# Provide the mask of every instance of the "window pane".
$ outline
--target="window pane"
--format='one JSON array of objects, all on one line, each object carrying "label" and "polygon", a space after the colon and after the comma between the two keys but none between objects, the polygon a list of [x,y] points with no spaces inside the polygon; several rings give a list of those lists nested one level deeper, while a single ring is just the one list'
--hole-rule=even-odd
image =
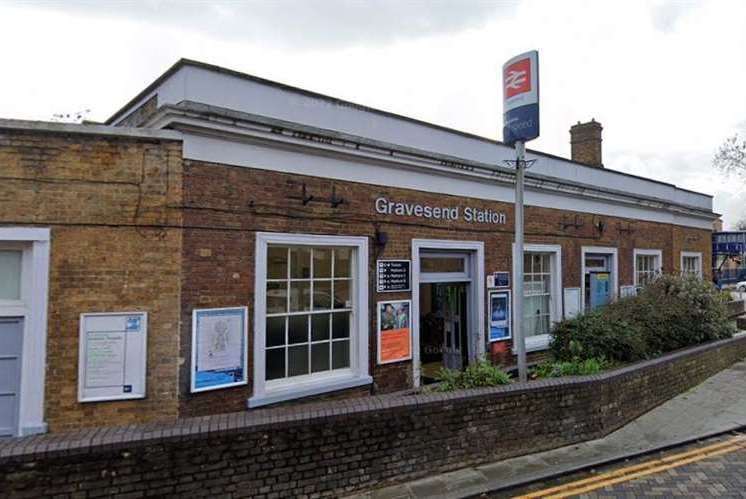
[{"label": "window pane", "polygon": [[288,344],[301,343],[308,343],[308,321],[309,317],[306,315],[289,316],[288,333]]},{"label": "window pane", "polygon": [[342,312],[340,313],[334,313],[333,315],[332,330],[333,338],[345,338],[349,337],[350,321],[350,312]]},{"label": "window pane", "polygon": [[330,329],[330,314],[314,314],[312,317],[312,341],[317,341],[329,339]]},{"label": "window pane", "polygon": [[336,341],[332,343],[332,369],[346,368],[350,366],[349,353],[349,340],[342,341]]},{"label": "window pane", "polygon": [[334,308],[348,308],[351,306],[350,299],[349,284],[349,280],[334,280]]},{"label": "window pane", "polygon": [[288,248],[284,247],[269,246],[267,252],[267,257],[268,261],[267,266],[267,278],[272,279],[287,279],[288,274],[287,263]]},{"label": "window pane", "polygon": [[0,250],[0,299],[5,300],[20,300],[20,295],[22,251],[6,250]]},{"label": "window pane", "polygon": [[349,248],[336,248],[334,251],[334,277],[350,277],[351,273],[351,258],[352,250]]},{"label": "window pane", "polygon": [[330,345],[327,341],[323,343],[312,345],[312,372],[318,372],[325,371],[330,369]]},{"label": "window pane", "polygon": [[290,281],[290,312],[306,311],[310,310],[310,294],[311,290],[310,281]]},{"label": "window pane", "polygon": [[332,308],[331,301],[331,289],[332,285],[331,281],[313,281],[313,310],[328,310]]},{"label": "window pane", "polygon": [[332,256],[332,250],[329,248],[317,248],[313,250],[313,268],[314,278],[330,278],[332,270],[331,268]]},{"label": "window pane", "polygon": [[532,267],[531,262],[532,264],[531,254],[529,253],[524,253],[524,272],[532,272]]},{"label": "window pane", "polygon": [[287,310],[287,282],[267,282],[267,294],[266,298],[267,302],[267,313],[285,313]]},{"label": "window pane", "polygon": [[266,347],[285,345],[285,326],[286,318],[284,317],[271,317],[267,319],[266,332]]},{"label": "window pane", "polygon": [[285,378],[285,348],[274,349],[266,350],[266,379],[268,380],[281,378]]},{"label": "window pane", "polygon": [[310,278],[311,271],[310,267],[311,255],[311,250],[308,248],[290,248],[290,274],[291,278]]},{"label": "window pane", "polygon": [[309,362],[308,356],[309,350],[308,345],[303,345],[299,346],[288,347],[288,376],[294,376],[308,374],[309,370],[308,362]]},{"label": "window pane", "polygon": [[464,266],[464,258],[432,257],[423,257],[420,261],[421,272],[436,273],[442,273],[453,272],[462,273],[465,271]]}]

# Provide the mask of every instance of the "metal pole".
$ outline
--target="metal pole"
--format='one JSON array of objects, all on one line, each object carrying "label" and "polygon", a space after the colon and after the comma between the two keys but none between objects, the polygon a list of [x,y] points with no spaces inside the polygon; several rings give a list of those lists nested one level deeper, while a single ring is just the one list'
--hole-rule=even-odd
[{"label": "metal pole", "polygon": [[519,140],[515,145],[516,154],[515,215],[515,244],[514,267],[515,271],[514,312],[514,341],[516,346],[519,377],[520,382],[527,382],[527,367],[525,341],[523,331],[524,265],[524,203],[523,199],[524,189],[525,157],[525,143]]}]

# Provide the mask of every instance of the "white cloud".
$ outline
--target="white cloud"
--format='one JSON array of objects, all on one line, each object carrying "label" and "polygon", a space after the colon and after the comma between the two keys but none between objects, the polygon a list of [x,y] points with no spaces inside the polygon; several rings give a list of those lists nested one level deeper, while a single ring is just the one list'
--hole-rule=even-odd
[{"label": "white cloud", "polygon": [[0,43],[3,47],[3,91],[0,95],[0,116],[48,120],[55,113],[92,108],[91,119],[104,120],[180,57],[197,59],[493,138],[500,136],[502,106],[498,78],[503,60],[528,49],[539,48],[541,61],[542,135],[530,147],[568,157],[570,124],[593,117],[604,124],[605,166],[715,194],[715,206],[732,224],[744,208],[741,186],[734,180],[722,181],[711,167],[711,158],[721,141],[746,121],[746,2],[724,0],[707,2],[619,2],[530,0],[517,4],[479,2],[307,1],[220,3],[128,2],[0,4]]}]

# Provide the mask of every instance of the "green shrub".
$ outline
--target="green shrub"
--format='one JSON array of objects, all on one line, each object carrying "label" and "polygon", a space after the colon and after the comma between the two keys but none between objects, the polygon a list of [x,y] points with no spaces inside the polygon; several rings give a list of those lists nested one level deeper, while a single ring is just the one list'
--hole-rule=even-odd
[{"label": "green shrub", "polygon": [[625,298],[599,309],[559,323],[554,327],[551,348],[553,357],[559,361],[567,361],[603,358],[615,362],[630,362],[654,357],[666,352],[709,341],[731,337],[735,331],[726,309],[727,298],[710,283],[693,276],[662,275],[640,291],[637,296]]},{"label": "green shrub", "polygon": [[496,386],[510,383],[510,376],[498,367],[485,360],[482,360],[470,365],[463,371],[441,368],[436,377],[440,383],[433,388],[436,391],[446,392],[461,389],[465,389]]},{"label": "green shrub", "polygon": [[559,377],[563,376],[584,375],[596,374],[612,367],[605,359],[590,358],[584,360],[576,359],[572,361],[562,361],[558,362],[546,361],[535,367],[532,371],[533,376],[537,378]]}]

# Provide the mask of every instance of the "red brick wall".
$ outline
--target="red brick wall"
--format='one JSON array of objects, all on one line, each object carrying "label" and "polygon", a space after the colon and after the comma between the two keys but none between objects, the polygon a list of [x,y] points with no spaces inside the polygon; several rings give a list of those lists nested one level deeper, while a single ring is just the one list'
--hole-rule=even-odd
[{"label": "red brick wall", "polygon": [[[411,293],[375,293],[374,265],[376,258],[411,259],[411,239],[416,238],[485,241],[485,271],[510,270],[513,235],[513,208],[511,204],[461,198],[415,191],[221,165],[184,161],[184,234],[183,255],[181,356],[188,360],[191,349],[191,312],[192,308],[247,305],[253,321],[253,276],[255,231],[365,236],[370,237],[370,372],[374,376],[374,392],[397,391],[412,387],[412,364],[408,362],[376,366],[376,324],[375,305],[378,300],[411,299]],[[654,248],[663,250],[665,271],[678,270],[680,250],[700,251],[706,256],[710,251],[710,231],[529,206],[526,211],[526,242],[531,243],[549,243],[562,245],[563,287],[580,287],[581,246],[610,246],[619,248],[620,285],[632,284],[633,248]],[[463,221],[429,220],[412,217],[385,216],[375,213],[374,202],[379,195],[394,200],[442,206],[465,206],[504,212],[508,218],[505,225],[470,224]],[[251,386],[194,394],[188,392],[188,361],[181,365],[181,415],[199,415],[224,410],[242,410],[251,394]],[[333,191],[346,202],[335,209],[327,202],[313,201],[304,206],[300,199],[304,182],[308,193],[317,199],[330,197]],[[388,233],[388,244],[380,253],[373,242],[376,229]],[[253,363],[253,330],[249,327],[249,374]],[[561,223],[575,220],[583,226],[562,228]],[[705,256],[703,268],[709,272],[709,257]],[[596,228],[600,221],[604,224],[603,232]]]}]

